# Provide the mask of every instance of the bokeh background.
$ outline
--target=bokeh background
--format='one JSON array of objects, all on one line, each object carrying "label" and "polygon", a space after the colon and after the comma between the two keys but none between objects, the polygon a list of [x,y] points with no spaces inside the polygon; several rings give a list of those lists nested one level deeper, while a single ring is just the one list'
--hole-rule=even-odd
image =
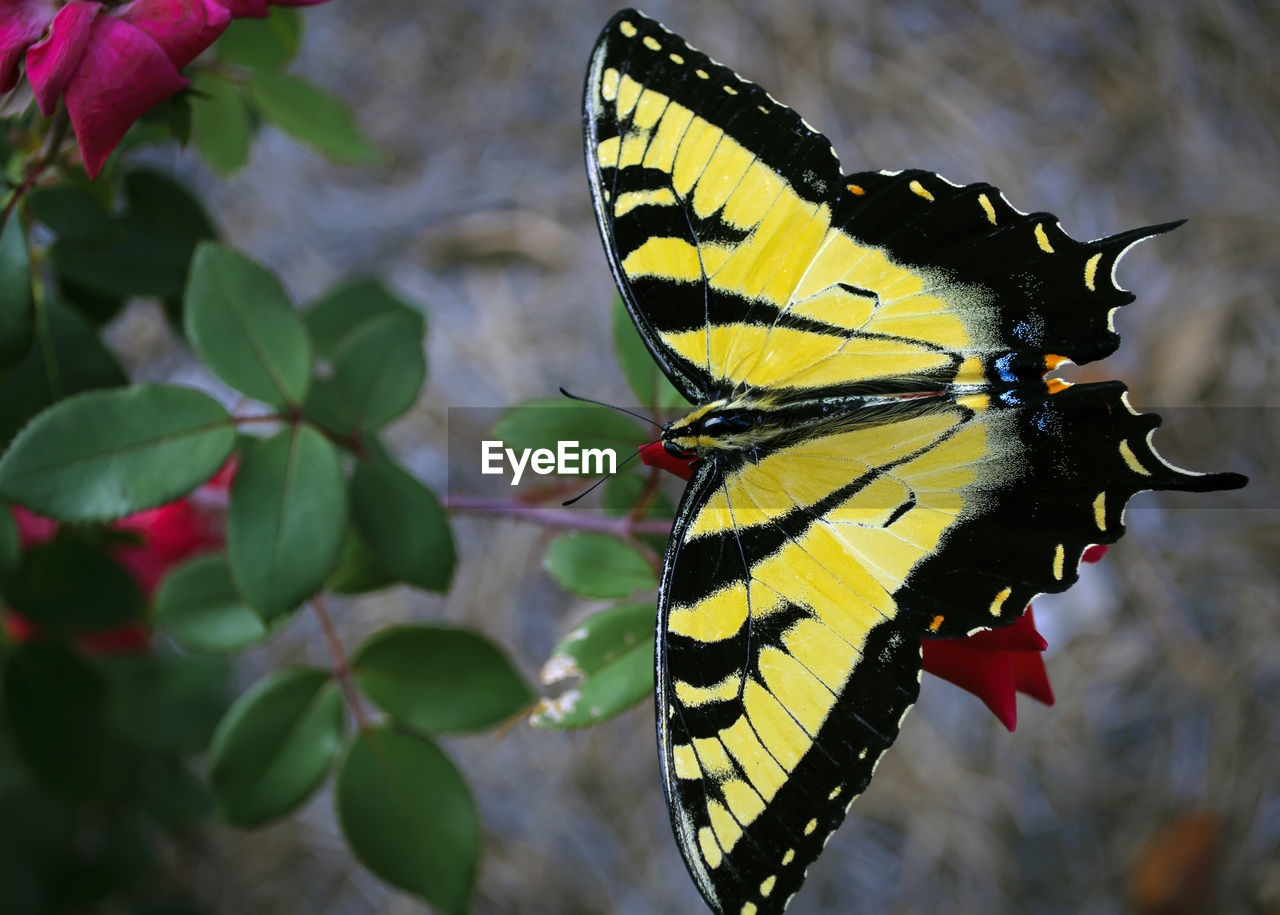
[{"label": "bokeh background", "polygon": [[[976,699],[927,677],[920,705],[794,903],[791,912],[965,913],[1280,912],[1280,597],[1274,569],[1280,550],[1275,474],[1280,338],[1280,4],[1256,2],[813,0],[680,3],[654,0],[645,11],[792,106],[831,138],[847,169],[925,167],[958,182],[990,180],[1019,208],[1051,210],[1077,238],[1188,216],[1188,225],[1130,254],[1119,275],[1140,299],[1118,316],[1122,351],[1080,376],[1124,378],[1138,407],[1166,407],[1165,451],[1193,468],[1243,470],[1256,482],[1239,497],[1157,503],[1129,513],[1130,534],[1068,594],[1036,604],[1059,704],[1050,709],[1023,702],[1017,734],[1008,735]],[[494,407],[553,394],[559,385],[624,404],[630,399],[608,342],[611,283],[590,210],[581,144],[580,87],[592,41],[616,6],[582,0],[389,0],[332,3],[308,9],[300,72],[346,96],[387,159],[383,167],[337,168],[268,129],[256,143],[249,167],[225,184],[183,156],[175,164],[207,196],[228,238],[274,267],[301,301],[348,275],[376,273],[429,310],[430,385],[423,400],[390,436],[412,469],[444,489],[448,407]],[[595,730],[570,735],[525,729],[446,743],[475,786],[488,837],[475,905],[477,913],[693,913],[702,909],[670,834],[658,776],[651,710],[647,705]],[[459,517],[460,570],[447,598],[395,591],[334,607],[350,640],[394,620],[449,620],[479,627],[499,640],[531,678],[559,636],[592,608],[562,593],[539,568],[546,533],[514,522]],[[347,855],[325,794],[287,821],[254,834],[218,830],[176,862],[218,913],[408,913],[420,906],[379,884]],[[181,378],[192,369],[157,310],[138,305],[113,326],[111,340],[141,377]],[[305,615],[282,638],[246,658],[244,678],[281,661],[325,658]]]}]

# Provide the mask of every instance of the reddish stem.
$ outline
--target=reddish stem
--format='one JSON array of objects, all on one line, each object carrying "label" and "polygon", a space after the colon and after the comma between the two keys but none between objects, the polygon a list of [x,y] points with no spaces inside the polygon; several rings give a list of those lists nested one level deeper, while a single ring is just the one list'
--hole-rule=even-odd
[{"label": "reddish stem", "polygon": [[311,599],[311,605],[319,623],[331,657],[333,675],[340,685],[347,704],[350,708],[360,730],[365,733],[370,729],[371,724],[355,684],[353,675],[342,643],[322,596],[318,594]]}]

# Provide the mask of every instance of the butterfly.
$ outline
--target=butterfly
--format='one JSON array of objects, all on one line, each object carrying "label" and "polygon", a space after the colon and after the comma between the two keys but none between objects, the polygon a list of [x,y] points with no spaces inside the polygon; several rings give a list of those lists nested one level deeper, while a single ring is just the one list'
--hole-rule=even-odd
[{"label": "butterfly", "polygon": [[662,776],[673,829],[688,870],[712,911],[737,915],[782,912],[895,736],[920,687],[922,639],[959,637],[1012,624],[1036,594],[1069,588],[1085,548],[1121,537],[1125,504],[1138,490],[1222,490],[1245,485],[1239,474],[1192,474],[1162,460],[1149,439],[1160,418],[1131,409],[1121,383],[1070,384],[1052,375],[1063,363],[1096,361],[1117,349],[1111,313],[1134,298],[1115,283],[1115,266],[1127,248],[1178,223],[1141,228],[1086,243],[1073,240],[1049,213],[1022,213],[987,183],[958,186],[926,170],[843,174],[832,144],[793,111],[638,11],[624,9],[605,26],[591,56],[584,93],[585,147],[594,208],[611,269],[628,310],[654,359],[694,408],[662,429],[662,448],[697,465],[679,505],[665,558],[658,605],[656,713]]}]

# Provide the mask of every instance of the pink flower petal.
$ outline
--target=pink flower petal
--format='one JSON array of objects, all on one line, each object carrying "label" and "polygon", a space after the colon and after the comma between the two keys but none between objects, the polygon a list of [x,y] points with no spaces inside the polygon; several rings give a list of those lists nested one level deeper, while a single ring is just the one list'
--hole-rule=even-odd
[{"label": "pink flower petal", "polygon": [[268,15],[268,0],[218,0],[226,8],[234,18],[243,18],[247,17],[264,18]]},{"label": "pink flower petal", "polygon": [[62,8],[54,18],[48,36],[28,49],[27,56],[27,75],[42,113],[50,117],[56,109],[58,98],[63,95],[82,59],[99,13],[103,8],[102,3],[75,0]]},{"label": "pink flower petal", "polygon": [[37,546],[53,538],[59,525],[56,521],[39,516],[20,506],[13,506],[11,510],[18,529],[21,546],[24,550]]},{"label": "pink flower petal", "polygon": [[211,45],[225,29],[232,17],[225,7],[211,0],[134,0],[114,12],[120,19],[144,31],[164,50],[176,68],[183,67]]},{"label": "pink flower petal", "polygon": [[41,37],[57,10],[55,3],[50,0],[0,0],[0,91],[7,92],[15,86],[18,80],[17,64],[22,52]]},{"label": "pink flower petal", "polygon": [[159,102],[175,94],[188,84],[161,47],[144,31],[113,16],[101,16],[94,21],[91,37],[73,77],[66,88],[65,101],[80,148],[86,171],[91,179],[96,177],[110,154],[134,122]]},{"label": "pink flower petal", "polygon": [[224,541],[220,521],[203,512],[191,501],[184,499],[164,506],[130,515],[114,523],[117,530],[134,532],[142,538],[142,544],[117,547],[112,552],[113,558],[130,572],[148,596],[152,595],[164,575],[176,564],[194,555],[220,548]]}]

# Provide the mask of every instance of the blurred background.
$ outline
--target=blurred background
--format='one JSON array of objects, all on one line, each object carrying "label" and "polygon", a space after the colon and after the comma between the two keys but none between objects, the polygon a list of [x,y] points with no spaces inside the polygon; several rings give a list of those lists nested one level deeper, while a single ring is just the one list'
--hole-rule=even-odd
[{"label": "blurred background", "polygon": [[[977,700],[932,677],[870,788],[812,870],[790,912],[1280,913],[1280,603],[1274,567],[1280,548],[1275,474],[1280,268],[1280,5],[1270,3],[974,0],[649,3],[645,11],[796,109],[831,138],[847,169],[926,167],[960,183],[987,179],[1023,210],[1051,210],[1077,239],[1187,216],[1186,226],[1131,253],[1119,274],[1140,300],[1117,316],[1122,350],[1078,377],[1125,379],[1139,408],[1166,408],[1165,454],[1194,469],[1243,471],[1255,480],[1240,496],[1153,503],[1129,513],[1130,534],[1068,594],[1036,603],[1058,705],[1023,704],[1017,734],[1008,734]],[[590,210],[579,126],[583,71],[597,32],[617,7],[581,0],[383,0],[309,8],[299,72],[347,97],[387,160],[383,167],[337,168],[268,129],[254,146],[251,165],[227,183],[203,171],[191,154],[175,164],[203,192],[229,241],[265,260],[303,301],[348,275],[374,273],[429,309],[428,395],[389,437],[415,473],[444,489],[448,410],[553,396],[559,385],[621,404],[630,400],[610,344],[611,281]],[[669,831],[648,704],[604,726],[572,735],[514,727],[508,734],[446,741],[477,793],[488,837],[475,906],[477,913],[641,913],[702,911]],[[545,532],[511,522],[459,517],[460,568],[447,598],[395,590],[333,607],[350,639],[396,620],[449,620],[479,627],[500,641],[531,678],[556,640],[593,607],[565,595],[540,568]],[[255,833],[218,831],[178,863],[218,913],[403,913],[420,909],[363,871],[344,849],[326,793],[288,821]],[[109,338],[139,377],[182,379],[192,369],[158,309],[136,305],[113,326]],[[320,637],[305,615],[278,640],[248,656],[243,680],[284,660],[324,661]]]}]

